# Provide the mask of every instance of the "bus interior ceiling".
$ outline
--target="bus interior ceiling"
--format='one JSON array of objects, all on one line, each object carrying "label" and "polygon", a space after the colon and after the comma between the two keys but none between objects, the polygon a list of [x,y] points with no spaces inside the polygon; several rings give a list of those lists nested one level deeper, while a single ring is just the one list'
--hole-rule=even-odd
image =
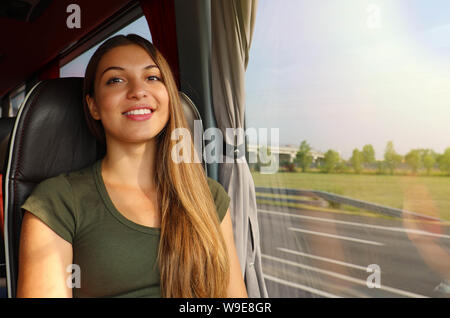
[{"label": "bus interior ceiling", "polygon": [[[117,12],[122,12],[129,6],[136,5],[136,1],[124,0],[110,0],[107,5],[101,1],[80,0],[76,2],[82,10],[82,27],[69,29],[66,25],[66,20],[69,14],[66,9],[73,1],[68,0],[52,1],[41,0],[34,1],[35,5],[29,8],[30,12],[22,13],[16,8],[19,1],[15,0],[2,1],[0,8],[0,17],[1,31],[0,66],[4,74],[8,74],[8,77],[2,77],[0,84],[0,96],[3,96],[31,77],[37,72],[43,70],[53,59],[63,57],[73,47],[79,44],[91,34],[97,31],[99,26],[112,19]],[[30,1],[22,1],[25,5]],[[39,5],[43,4],[42,9]]]}]

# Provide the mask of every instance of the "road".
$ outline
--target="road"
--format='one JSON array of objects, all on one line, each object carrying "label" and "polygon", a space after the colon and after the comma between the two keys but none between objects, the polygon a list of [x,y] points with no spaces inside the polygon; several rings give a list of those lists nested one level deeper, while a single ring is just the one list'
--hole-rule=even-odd
[{"label": "road", "polygon": [[[258,217],[260,230],[263,270],[268,291],[270,297],[408,297],[450,297],[450,293],[439,292],[434,290],[445,278],[450,279],[450,225],[426,221],[414,221],[405,223],[400,219],[390,219],[360,215],[264,205],[258,205]],[[367,285],[368,280],[373,283],[370,289]],[[372,264],[378,265],[373,267],[367,268]],[[379,286],[372,286],[378,282]]]}]

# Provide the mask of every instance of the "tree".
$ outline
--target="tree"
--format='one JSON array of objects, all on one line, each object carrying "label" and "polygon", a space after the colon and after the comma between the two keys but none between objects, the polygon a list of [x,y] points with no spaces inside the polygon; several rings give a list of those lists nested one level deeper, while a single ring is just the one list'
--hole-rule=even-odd
[{"label": "tree", "polygon": [[340,157],[339,161],[336,166],[335,172],[341,173],[345,173],[349,171],[351,168],[347,162],[341,158]]},{"label": "tree", "polygon": [[438,162],[440,170],[447,173],[450,174],[450,148],[447,148],[442,155],[439,156],[439,159]]},{"label": "tree", "polygon": [[383,175],[387,173],[387,166],[385,161],[379,160],[375,162],[377,163],[377,172],[375,173]]},{"label": "tree", "polygon": [[324,164],[322,168],[323,171],[327,173],[333,172],[337,170],[336,169],[340,161],[340,157],[338,152],[335,151],[330,149],[330,150],[327,151],[324,156]]},{"label": "tree", "polygon": [[434,166],[436,162],[436,155],[432,150],[428,149],[427,149],[423,151],[422,161],[424,166],[427,172],[427,175],[430,175],[431,171],[431,170]]},{"label": "tree", "polygon": [[306,172],[307,170],[310,166],[313,160],[313,158],[310,153],[311,149],[310,145],[305,141],[307,140],[303,140],[296,155],[295,162],[296,163],[301,167],[302,171],[302,172]]},{"label": "tree", "polygon": [[362,169],[362,165],[364,160],[363,155],[363,153],[356,148],[353,151],[351,159],[350,157],[350,162],[353,168],[357,174],[361,173]]},{"label": "tree", "polygon": [[394,171],[397,166],[402,160],[402,156],[396,153],[395,149],[394,151],[394,146],[392,141],[389,141],[387,144],[384,156],[385,161],[386,165],[389,170],[391,175],[393,175]]},{"label": "tree", "polygon": [[405,161],[411,168],[413,173],[416,174],[421,167],[422,165],[422,158],[421,153],[422,151],[418,149],[414,149],[407,153],[405,157]]},{"label": "tree", "polygon": [[375,156],[375,151],[372,145],[370,144],[368,144],[363,146],[362,150],[363,164],[367,165],[367,166],[375,162],[376,161]]}]

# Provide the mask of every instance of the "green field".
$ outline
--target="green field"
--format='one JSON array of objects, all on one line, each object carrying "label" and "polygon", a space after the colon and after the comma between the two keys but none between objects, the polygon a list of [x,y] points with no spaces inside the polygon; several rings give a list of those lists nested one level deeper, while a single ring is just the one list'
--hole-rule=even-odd
[{"label": "green field", "polygon": [[303,173],[296,172],[292,173],[285,172],[274,174],[261,174],[253,171],[253,178],[256,187],[287,188],[324,191],[400,209],[402,209],[433,216],[450,221],[450,177],[446,176],[405,176],[373,175],[339,174],[329,174],[313,172]]}]

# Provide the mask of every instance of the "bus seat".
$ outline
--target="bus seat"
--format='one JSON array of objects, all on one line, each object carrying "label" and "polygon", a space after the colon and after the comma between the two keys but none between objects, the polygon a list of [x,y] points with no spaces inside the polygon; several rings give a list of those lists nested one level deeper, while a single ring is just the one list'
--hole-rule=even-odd
[{"label": "bus seat", "polygon": [[13,128],[15,118],[11,117],[9,118],[0,118],[0,167],[2,167],[0,177],[2,178],[2,182],[0,184],[0,244],[0,298],[6,297],[6,274],[5,253],[3,235],[4,227],[3,204],[3,195],[2,191],[3,183],[3,170],[4,164],[6,160],[7,146],[9,139],[10,134]]},{"label": "bus seat", "polygon": [[35,85],[27,95],[17,115],[11,137],[4,177],[5,236],[6,267],[8,296],[15,297],[18,271],[19,238],[23,213],[20,207],[38,183],[46,179],[68,171],[78,170],[94,162],[99,158],[97,142],[90,132],[85,122],[82,105],[82,79],[76,78],[63,78],[41,82]]},{"label": "bus seat", "polygon": [[[72,77],[47,80],[37,83],[27,95],[18,113],[10,139],[4,179],[5,235],[6,272],[7,280],[8,297],[15,297],[17,286],[19,241],[23,212],[21,206],[37,184],[46,179],[65,172],[78,170],[93,163],[104,155],[103,146],[99,144],[89,131],[85,121],[82,104],[82,90],[83,78],[76,78]],[[200,120],[199,113],[190,99],[180,92],[183,108],[191,128],[195,125],[189,121]]]},{"label": "bus seat", "polygon": [[[2,236],[0,249],[2,252],[0,255],[1,261],[3,261],[3,231],[4,226],[3,203],[3,190],[2,192],[3,184],[3,178],[4,168],[6,160],[7,152],[8,145],[11,133],[14,125],[15,117],[8,117],[4,118],[0,118],[0,176],[2,179],[0,186],[0,224]],[[2,271],[0,269],[0,277],[4,277],[1,275]],[[3,264],[4,262],[0,263]]]},{"label": "bus seat", "polygon": [[[202,158],[203,149],[205,149],[205,146],[203,136],[204,131],[202,122],[200,114],[193,102],[184,92],[180,92],[179,96],[185,117],[188,124],[192,139],[196,135],[194,134],[196,126],[200,131],[197,133],[202,134],[196,138],[201,138],[201,142],[198,157]],[[202,159],[201,162],[207,176],[207,166],[206,161]],[[196,124],[197,121],[197,126]]]},{"label": "bus seat", "polygon": [[[8,139],[9,136],[12,131],[14,125],[15,117],[3,117],[5,118],[0,118],[0,142],[1,142],[6,139]],[[0,158],[2,164],[4,161],[3,153],[0,153]],[[1,168],[4,165],[0,165]]]}]

